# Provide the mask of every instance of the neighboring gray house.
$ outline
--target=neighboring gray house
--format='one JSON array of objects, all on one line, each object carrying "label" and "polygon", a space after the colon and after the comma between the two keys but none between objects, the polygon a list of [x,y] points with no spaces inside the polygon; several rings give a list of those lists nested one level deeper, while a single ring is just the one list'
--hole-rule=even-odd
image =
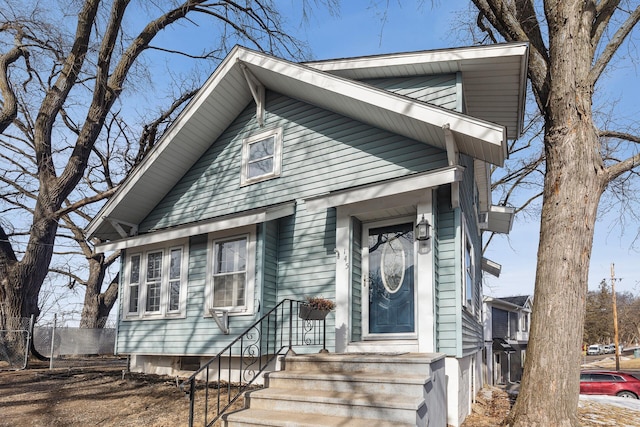
[{"label": "neighboring gray house", "polygon": [[[319,295],[336,300],[336,312],[328,317],[327,349],[337,353],[443,353],[446,357],[448,423],[458,426],[470,411],[472,399],[482,384],[482,232],[510,232],[513,210],[491,204],[489,167],[502,165],[507,155],[507,142],[520,136],[523,121],[528,45],[517,43],[339,59],[298,64],[238,46],[232,50],[150,153],[87,227],[89,237],[102,240],[99,251],[123,250],[116,353],[131,355],[131,369],[172,375],[210,358],[282,299]],[[423,219],[431,225],[430,240],[414,240],[414,229]],[[213,320],[226,309],[230,334],[225,335]]]},{"label": "neighboring gray house", "polygon": [[502,297],[503,298],[484,297],[485,359],[485,383],[492,385],[502,385],[521,381],[525,361],[529,335],[531,313],[533,308],[533,298],[529,295]]}]

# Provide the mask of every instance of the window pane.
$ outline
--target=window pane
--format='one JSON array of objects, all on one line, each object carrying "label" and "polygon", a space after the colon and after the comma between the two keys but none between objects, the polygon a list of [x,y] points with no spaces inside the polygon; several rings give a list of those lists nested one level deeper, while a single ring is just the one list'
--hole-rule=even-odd
[{"label": "window pane", "polygon": [[220,242],[216,244],[216,264],[214,270],[215,274],[243,271],[246,269],[246,238],[240,238],[242,239],[224,242]]},{"label": "window pane", "polygon": [[170,294],[169,311],[175,311],[179,310],[180,294],[180,281],[171,281],[170,284]]},{"label": "window pane", "polygon": [[259,159],[272,156],[274,155],[275,138],[276,137],[272,136],[267,138],[253,143],[249,145],[249,162]]},{"label": "window pane", "polygon": [[214,277],[214,307],[224,307],[233,306],[233,277],[229,275]]},{"label": "window pane", "polygon": [[248,178],[251,178],[271,173],[273,172],[273,158],[269,158],[261,160],[254,162],[250,162],[248,166],[249,167],[248,172]]},{"label": "window pane", "polygon": [[233,240],[215,243],[215,259],[213,283],[213,307],[224,307],[245,306],[245,291],[247,256],[247,238],[244,237]]},{"label": "window pane", "polygon": [[130,286],[129,291],[129,313],[138,313],[139,286],[137,285],[133,285],[135,286]]},{"label": "window pane", "polygon": [[141,255],[135,255],[130,258],[130,277],[129,296],[129,300],[128,313],[137,313],[139,305],[139,288],[138,284],[140,280],[140,269]]},{"label": "window pane", "polygon": [[160,282],[155,282],[147,285],[147,298],[146,311],[151,312],[155,312],[160,310],[160,291],[161,287]]},{"label": "window pane", "polygon": [[237,273],[233,274],[228,274],[214,277],[214,307],[220,307],[243,306],[245,303],[245,273]]},{"label": "window pane", "polygon": [[170,273],[169,280],[175,279],[180,279],[181,258],[181,254],[182,250],[180,249],[171,249],[170,266]]},{"label": "window pane", "polygon": [[146,311],[151,312],[155,312],[160,311],[161,277],[162,279],[162,252],[155,252],[147,254],[147,264]]},{"label": "window pane", "polygon": [[162,257],[162,252],[157,252],[153,253],[149,253],[147,257],[147,281],[156,281],[161,279]]},{"label": "window pane", "polygon": [[473,300],[473,276],[474,276],[472,259],[471,252],[471,246],[467,241],[466,245],[465,256],[465,273],[466,271],[465,284],[466,288],[465,290],[467,303],[471,304]]},{"label": "window pane", "polygon": [[131,268],[130,283],[139,283],[140,271],[140,255],[135,255],[131,257]]}]

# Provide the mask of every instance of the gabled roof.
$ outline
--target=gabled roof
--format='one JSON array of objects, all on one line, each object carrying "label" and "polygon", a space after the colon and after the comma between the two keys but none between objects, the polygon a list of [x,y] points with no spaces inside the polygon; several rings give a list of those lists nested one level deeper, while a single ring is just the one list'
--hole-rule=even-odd
[{"label": "gabled roof", "polygon": [[[506,147],[507,132],[503,125],[434,106],[353,80],[341,75],[323,71],[319,63],[297,64],[245,48],[236,46],[222,62],[144,160],[127,178],[87,227],[87,235],[105,240],[118,239],[113,223],[136,227],[253,99],[243,68],[248,71],[265,88],[409,138],[445,149],[443,126],[448,126],[455,136],[460,152],[493,164],[502,165],[507,155]],[[478,56],[463,54],[467,49],[438,51],[437,57],[450,57],[448,72],[455,69],[452,64],[457,61],[464,75],[464,68],[475,61],[491,66],[490,55],[480,54],[485,48],[493,53],[495,62],[507,51],[518,49],[526,64],[526,45],[516,44],[501,48],[487,47],[468,48]],[[426,70],[427,59],[435,57],[433,52],[417,52],[412,54],[378,56],[367,68],[373,77],[376,68],[385,68],[385,58],[392,62],[402,59],[395,67],[410,67],[409,59],[414,60]],[[524,86],[511,96],[518,97]],[[496,73],[504,64],[494,65]],[[502,73],[495,78],[501,80]],[[393,72],[388,68],[385,73]]]},{"label": "gabled roof", "polygon": [[502,297],[497,299],[499,299],[521,307],[524,307],[528,300],[529,301],[531,297],[528,295],[520,295],[522,296]]},{"label": "gabled roof", "polygon": [[530,310],[533,303],[533,297],[530,295],[520,295],[522,296],[502,297],[489,297],[487,296],[483,299],[485,303],[489,303],[494,306],[501,307],[507,309],[511,311],[518,310]]},{"label": "gabled roof", "polygon": [[523,125],[527,67],[528,63],[528,43],[505,43],[499,44],[435,50],[349,58],[312,62],[305,64],[320,70],[355,80],[450,73],[461,72],[463,95],[467,114],[490,122],[499,123],[507,128],[507,139],[517,139],[522,132]]}]

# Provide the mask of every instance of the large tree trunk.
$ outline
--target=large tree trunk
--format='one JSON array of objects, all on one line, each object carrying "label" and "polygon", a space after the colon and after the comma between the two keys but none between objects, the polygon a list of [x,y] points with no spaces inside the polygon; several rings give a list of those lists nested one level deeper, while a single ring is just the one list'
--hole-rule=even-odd
[{"label": "large tree trunk", "polygon": [[550,149],[546,160],[552,164],[564,163],[563,170],[549,166],[545,179],[545,187],[537,265],[537,270],[534,306],[526,366],[520,393],[512,415],[515,426],[578,426],[577,411],[579,388],[579,374],[589,266],[597,207],[602,191],[602,187],[596,173],[593,161],[587,160],[590,155],[582,143],[583,137],[596,137],[593,130],[582,124],[583,131],[568,137],[564,136],[554,139],[553,135],[548,135]]},{"label": "large tree trunk", "polygon": [[[14,331],[24,328],[25,320],[33,316],[38,317],[40,313],[38,299],[41,286],[48,271],[48,267],[53,251],[53,245],[58,223],[45,215],[38,215],[38,212],[47,211],[37,209],[42,205],[38,203],[30,237],[22,260],[18,262],[4,231],[0,226],[0,240],[3,246],[0,250],[0,330]],[[25,343],[19,334],[9,333],[5,340],[5,351],[10,355],[24,354],[25,349]]]},{"label": "large tree trunk", "polygon": [[520,393],[511,416],[512,426],[578,426],[577,412],[579,392],[579,372],[590,259],[598,204],[605,187],[604,168],[597,149],[599,145],[597,131],[592,121],[591,102],[594,88],[588,84],[591,54],[588,33],[574,17],[573,22],[560,12],[549,19],[551,37],[550,41],[551,87],[545,113],[545,136],[546,169],[535,287],[534,313],[532,320],[526,367]]},{"label": "large tree trunk", "polygon": [[81,317],[80,328],[104,328],[110,312],[118,296],[118,275],[112,280],[104,293],[101,293],[107,267],[100,259],[90,259],[90,274],[85,287],[85,295]]}]

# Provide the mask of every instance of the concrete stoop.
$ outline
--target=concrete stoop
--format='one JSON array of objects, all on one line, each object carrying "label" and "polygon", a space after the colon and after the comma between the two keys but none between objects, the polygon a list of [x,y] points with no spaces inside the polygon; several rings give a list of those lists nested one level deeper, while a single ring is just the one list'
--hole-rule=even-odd
[{"label": "concrete stoop", "polygon": [[[265,388],[247,393],[244,409],[222,416],[227,427],[253,426],[352,426],[356,427],[401,426],[434,426],[445,425],[446,417],[442,420],[442,408],[430,409],[430,405],[444,406],[444,361],[442,356],[437,354],[394,353],[360,354],[332,354],[322,353],[315,355],[296,355],[286,356],[283,362],[284,370],[268,373],[265,379]],[[434,376],[441,379],[434,385]]]}]

